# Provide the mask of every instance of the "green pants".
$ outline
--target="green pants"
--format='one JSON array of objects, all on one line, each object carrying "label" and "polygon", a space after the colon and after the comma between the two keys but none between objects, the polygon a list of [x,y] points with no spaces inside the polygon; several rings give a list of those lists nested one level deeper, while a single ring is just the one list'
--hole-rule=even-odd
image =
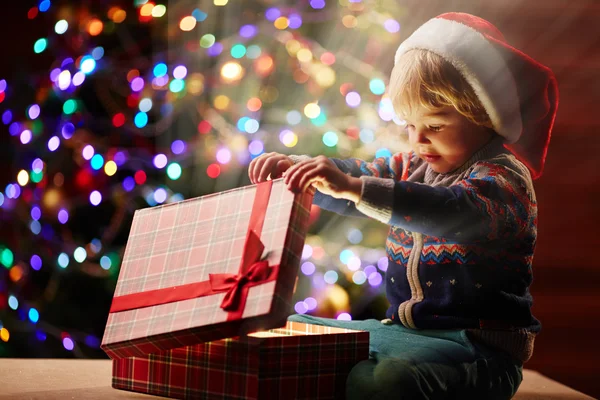
[{"label": "green pants", "polygon": [[469,338],[465,330],[415,330],[406,328],[400,324],[384,325],[378,320],[373,319],[362,321],[342,321],[305,315],[293,315],[288,318],[290,321],[368,331],[370,335],[370,359],[359,362],[351,371],[348,377],[346,387],[346,399],[374,400],[387,399],[486,399],[510,399],[516,392],[522,380],[522,363],[501,351],[495,350]]}]

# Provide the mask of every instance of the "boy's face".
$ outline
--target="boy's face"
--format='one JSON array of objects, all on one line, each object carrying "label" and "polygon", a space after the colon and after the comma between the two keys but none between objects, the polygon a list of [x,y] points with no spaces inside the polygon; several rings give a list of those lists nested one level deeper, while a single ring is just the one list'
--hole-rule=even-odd
[{"label": "boy's face", "polygon": [[436,173],[448,173],[462,166],[473,154],[487,143],[494,134],[491,130],[473,123],[458,112],[454,107],[446,106],[432,111],[424,107],[412,107],[412,114],[404,116],[410,144],[417,155],[429,164]]}]

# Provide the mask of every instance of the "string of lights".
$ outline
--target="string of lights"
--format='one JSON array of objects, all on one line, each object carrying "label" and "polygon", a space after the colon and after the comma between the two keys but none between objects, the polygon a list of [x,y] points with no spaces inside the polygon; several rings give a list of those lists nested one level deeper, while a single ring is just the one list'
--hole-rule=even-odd
[{"label": "string of lights", "polygon": [[[45,306],[59,298],[49,287],[75,271],[106,282],[106,298],[111,298],[125,243],[119,240],[137,208],[179,201],[196,195],[209,193],[218,180],[232,186],[244,184],[245,169],[250,161],[268,150],[294,154],[375,157],[390,155],[394,149],[381,146],[379,137],[396,131],[403,122],[395,119],[390,99],[386,97],[386,53],[399,41],[400,23],[391,16],[404,14],[398,4],[385,10],[359,0],[312,0],[285,7],[272,7],[269,2],[257,1],[226,24],[218,23],[234,5],[226,0],[217,0],[202,10],[193,2],[172,2],[175,6],[137,0],[130,6],[74,5],[58,0],[38,1],[22,19],[52,25],[52,32],[31,44],[34,54],[52,54],[54,60],[40,76],[29,79],[36,93],[24,109],[16,106],[24,101],[18,88],[24,83],[0,78],[0,116],[15,152],[14,179],[0,189],[0,218],[15,226],[16,238],[0,238],[0,259],[6,279],[0,283],[0,339],[9,346],[12,332],[30,331],[41,343],[49,336],[60,339],[64,350],[83,357],[82,346],[98,349],[100,332],[68,332],[45,316]],[[385,233],[362,220],[344,226],[345,235],[339,236],[340,220],[333,218],[319,227],[319,209],[312,209],[313,226],[302,255],[302,280],[295,309],[298,313],[316,312],[344,319],[353,318],[349,298],[358,294],[352,285],[375,297],[385,275],[387,259],[383,246]],[[49,276],[42,291],[28,290],[28,284],[44,271]],[[108,208],[110,216],[97,219],[93,230],[83,219]],[[82,225],[93,232],[93,237],[80,231]]]}]

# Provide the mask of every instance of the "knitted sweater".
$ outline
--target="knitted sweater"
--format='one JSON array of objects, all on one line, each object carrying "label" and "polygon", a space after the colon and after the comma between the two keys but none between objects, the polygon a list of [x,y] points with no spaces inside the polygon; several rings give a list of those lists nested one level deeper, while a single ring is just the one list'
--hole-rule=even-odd
[{"label": "knitted sweater", "polygon": [[[497,137],[477,152],[460,168],[445,174],[436,173],[412,152],[378,158],[370,163],[357,159],[331,159],[339,169],[363,181],[361,198],[357,204],[316,192],[313,202],[322,208],[344,215],[370,217],[390,225],[386,246],[389,263],[386,275],[386,292],[390,305],[386,315],[391,321],[415,329],[466,329],[475,339],[504,350],[524,363],[532,355],[534,338],[542,326],[531,312],[532,298],[529,292],[532,276],[531,267],[536,240],[537,206],[531,177],[528,169],[503,147],[501,138]],[[290,156],[295,163],[309,156]]]}]

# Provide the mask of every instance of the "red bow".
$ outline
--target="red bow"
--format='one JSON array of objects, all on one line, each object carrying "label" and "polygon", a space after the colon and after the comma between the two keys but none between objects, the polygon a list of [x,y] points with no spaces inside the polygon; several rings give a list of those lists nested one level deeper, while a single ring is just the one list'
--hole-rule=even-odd
[{"label": "red bow", "polygon": [[239,303],[241,298],[245,301],[246,296],[241,296],[242,290],[247,289],[246,285],[253,282],[259,282],[267,280],[273,268],[269,267],[268,260],[259,261],[265,247],[255,232],[251,230],[248,234],[243,255],[242,264],[238,274],[209,274],[210,284],[213,291],[218,292],[227,291],[220,307],[227,311],[232,311],[243,310]]}]

